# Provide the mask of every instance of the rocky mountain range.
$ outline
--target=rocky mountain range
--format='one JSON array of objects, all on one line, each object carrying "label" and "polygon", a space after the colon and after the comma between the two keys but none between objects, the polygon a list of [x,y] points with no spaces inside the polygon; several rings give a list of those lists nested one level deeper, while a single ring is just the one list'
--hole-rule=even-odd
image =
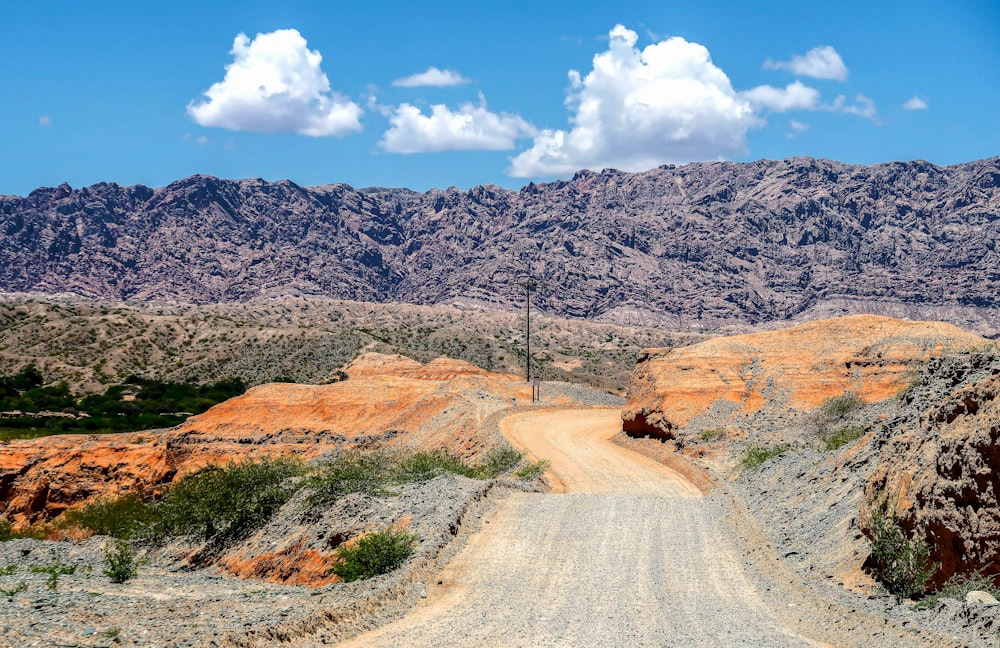
[{"label": "rocky mountain range", "polygon": [[534,300],[548,314],[631,324],[738,330],[850,313],[869,313],[949,321],[988,335],[1000,335],[1000,258],[995,247],[1000,229],[1000,161],[999,157],[946,167],[919,161],[860,166],[809,158],[664,166],[642,173],[580,171],[571,179],[510,190],[491,185],[419,193],[404,189],[358,189],[342,184],[305,188],[288,181],[226,180],[198,175],[156,189],[103,183],[84,188],[41,188],[24,197],[0,196],[0,291],[67,293],[112,299],[235,302],[276,297],[316,295],[373,302],[403,302],[504,310],[522,305],[526,274],[541,282]]}]

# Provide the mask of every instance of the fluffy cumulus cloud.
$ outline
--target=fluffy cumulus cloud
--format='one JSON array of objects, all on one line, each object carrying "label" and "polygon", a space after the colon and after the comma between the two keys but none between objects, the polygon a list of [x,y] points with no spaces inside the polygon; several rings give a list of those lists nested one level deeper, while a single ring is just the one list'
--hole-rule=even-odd
[{"label": "fluffy cumulus cloud", "polygon": [[546,129],[537,134],[531,148],[514,157],[509,172],[516,177],[546,176],[573,172],[581,168],[612,167],[632,171],[640,171],[665,163],[679,163],[744,154],[747,130],[761,124],[750,101],[733,89],[727,75],[712,62],[708,50],[703,46],[676,36],[641,49],[636,48],[637,33],[617,24],[611,31],[608,50],[594,56],[592,70],[583,78],[576,70],[569,73],[571,86],[567,102],[571,112],[569,130]]},{"label": "fluffy cumulus cloud", "polygon": [[425,86],[440,87],[449,87],[468,83],[471,81],[457,72],[449,69],[441,70],[432,66],[423,72],[415,74],[393,81],[392,85],[399,87],[421,87]]},{"label": "fluffy cumulus cloud", "polygon": [[392,110],[389,115],[391,127],[383,136],[380,145],[384,150],[395,153],[409,153],[436,152],[452,150],[508,150],[514,148],[516,139],[533,136],[537,130],[518,115],[490,112],[481,94],[479,104],[466,103],[454,111],[441,104],[430,106],[430,114],[425,114],[421,109],[408,103],[404,103]]},{"label": "fluffy cumulus cloud", "polygon": [[202,126],[270,133],[295,133],[314,137],[337,136],[361,130],[361,106],[331,90],[329,80],[321,68],[322,56],[317,50],[309,50],[306,41],[296,29],[286,29],[258,35],[252,40],[242,33],[235,38],[232,49],[233,62],[227,66],[224,79],[212,85],[204,94],[206,99],[198,103],[193,102],[186,107],[189,117]]},{"label": "fluffy cumulus cloud", "polygon": [[742,93],[743,97],[749,101],[755,108],[778,112],[786,112],[792,110],[815,110],[819,104],[820,94],[818,90],[796,81],[782,89],[767,85],[758,86]]},{"label": "fluffy cumulus cloud", "polygon": [[914,96],[902,104],[902,107],[906,110],[925,110],[929,107],[926,101],[918,96]]},{"label": "fluffy cumulus cloud", "polygon": [[764,62],[765,69],[786,69],[798,76],[804,76],[819,79],[846,81],[849,75],[849,71],[838,52],[831,46],[821,46],[812,49],[804,55],[795,55],[788,61],[774,61],[769,59]]}]

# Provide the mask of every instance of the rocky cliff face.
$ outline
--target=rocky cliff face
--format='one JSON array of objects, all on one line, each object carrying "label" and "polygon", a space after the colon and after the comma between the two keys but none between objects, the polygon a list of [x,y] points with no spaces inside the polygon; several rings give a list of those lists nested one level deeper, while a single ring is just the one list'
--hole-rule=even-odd
[{"label": "rocky cliff face", "polygon": [[996,323],[1000,260],[994,245],[1000,233],[1000,157],[943,168],[922,161],[861,166],[804,158],[788,160],[667,166],[640,173],[582,171],[571,180],[528,186],[517,192],[490,186],[417,193],[401,189],[354,189],[343,184],[304,188],[289,182],[231,181],[196,175],[159,189],[102,184],[75,190],[65,185],[37,190],[26,197],[0,197],[1,290],[70,293],[120,299],[160,299],[196,302],[239,301],[278,295],[314,294],[367,301],[397,301],[502,308],[521,302],[514,283],[526,270],[545,283],[537,296],[538,306],[553,314],[629,323],[692,327],[737,327],[858,312],[950,321],[986,333],[1000,333]]},{"label": "rocky cliff face", "polygon": [[901,524],[909,533],[928,541],[935,561],[941,564],[933,582],[938,586],[954,574],[980,569],[994,578],[1000,571],[1000,406],[1000,358],[993,352],[937,360],[929,367],[921,382],[906,394],[905,404],[912,413],[910,419],[889,427],[898,433],[888,438],[885,432],[875,441],[881,443],[883,460],[867,481],[866,494],[869,500],[888,494],[898,506]]}]

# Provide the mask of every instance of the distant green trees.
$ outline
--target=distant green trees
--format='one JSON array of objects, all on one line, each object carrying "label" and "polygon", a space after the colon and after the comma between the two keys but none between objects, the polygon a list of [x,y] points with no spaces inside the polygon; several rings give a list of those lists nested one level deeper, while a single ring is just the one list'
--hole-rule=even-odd
[{"label": "distant green trees", "polygon": [[[14,375],[0,376],[0,412],[25,412],[22,416],[0,418],[0,439],[27,438],[63,433],[98,433],[132,431],[173,426],[183,422],[189,415],[202,413],[213,405],[243,393],[247,386],[239,379],[228,379],[205,385],[159,381],[131,375],[121,384],[109,386],[104,393],[85,396],[73,394],[65,383],[44,387],[44,377],[34,365],[29,365]],[[40,417],[30,415],[41,412],[72,413],[74,417]]]}]

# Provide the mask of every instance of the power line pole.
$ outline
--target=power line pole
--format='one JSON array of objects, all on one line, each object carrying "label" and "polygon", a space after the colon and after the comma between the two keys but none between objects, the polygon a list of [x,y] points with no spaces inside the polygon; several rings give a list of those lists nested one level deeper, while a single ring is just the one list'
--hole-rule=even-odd
[{"label": "power line pole", "polygon": [[526,382],[531,382],[531,363],[530,340],[530,296],[532,289],[537,288],[537,283],[529,279],[522,284],[526,290]]}]

